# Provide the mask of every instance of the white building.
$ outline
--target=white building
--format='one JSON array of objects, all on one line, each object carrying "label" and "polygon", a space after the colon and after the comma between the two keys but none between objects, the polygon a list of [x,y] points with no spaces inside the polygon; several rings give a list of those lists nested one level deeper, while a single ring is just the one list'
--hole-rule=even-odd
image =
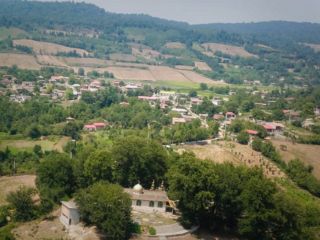
[{"label": "white building", "polygon": [[127,188],[123,190],[130,195],[132,202],[132,206],[133,210],[144,212],[166,212],[167,207],[167,203],[169,203],[169,200],[166,192],[162,190],[144,190],[142,186],[139,184],[137,184],[132,188]]},{"label": "white building", "polygon": [[65,201],[61,201],[61,208],[60,221],[67,227],[69,227],[71,225],[75,225],[79,223],[80,221],[80,215],[76,204],[74,201],[70,201],[66,202]]}]

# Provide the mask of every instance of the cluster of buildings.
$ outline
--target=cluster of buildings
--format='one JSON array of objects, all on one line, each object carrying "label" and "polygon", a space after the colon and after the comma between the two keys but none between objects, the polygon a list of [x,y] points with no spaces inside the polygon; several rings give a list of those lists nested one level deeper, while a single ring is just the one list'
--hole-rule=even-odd
[{"label": "cluster of buildings", "polygon": [[10,75],[4,75],[0,81],[0,95],[5,95],[9,93],[11,101],[21,103],[29,100],[32,96],[37,95],[47,97],[54,101],[57,101],[66,99],[66,91],[72,94],[72,99],[79,99],[84,92],[95,92],[102,88],[103,88],[102,84],[100,80],[91,80],[87,78],[82,79],[85,83],[80,84],[76,83],[72,84],[69,82],[70,78],[65,76],[57,75],[51,76],[51,79],[46,79],[42,76],[38,76],[34,81],[20,81],[14,77]]}]

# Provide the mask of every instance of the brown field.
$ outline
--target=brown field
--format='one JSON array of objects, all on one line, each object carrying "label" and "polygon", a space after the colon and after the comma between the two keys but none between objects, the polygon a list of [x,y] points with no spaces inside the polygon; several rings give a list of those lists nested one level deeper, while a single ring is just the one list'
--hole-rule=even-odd
[{"label": "brown field", "polygon": [[212,71],[212,70],[208,65],[206,62],[202,62],[196,61],[195,63],[195,67],[202,71]]},{"label": "brown field", "polygon": [[205,43],[201,46],[204,47],[207,54],[207,55],[211,54],[211,55],[218,51],[220,51],[224,53],[232,56],[249,57],[254,57],[256,56],[248,52],[242,47],[235,46],[223,44],[213,43]]},{"label": "brown field", "polygon": [[137,60],[135,56],[129,54],[113,53],[114,54],[110,54],[110,59],[116,61],[132,62],[136,61]]},{"label": "brown field", "polygon": [[217,80],[213,80],[206,77],[202,75],[192,71],[180,70],[179,71],[185,78],[194,83],[206,83],[210,85],[214,84],[225,85],[225,83]]},{"label": "brown field", "polygon": [[[320,178],[320,145],[314,145],[298,144],[294,144],[291,142],[283,140],[272,140],[272,142],[279,152],[284,161],[288,162],[293,159],[298,158],[305,163],[305,164],[310,165],[314,168],[313,173],[319,180]],[[283,145],[287,146],[287,150],[285,151],[281,150],[279,146]]]},{"label": "brown field", "polygon": [[186,47],[183,43],[177,42],[169,42],[165,44],[166,49],[167,48],[174,49],[184,49]]},{"label": "brown field", "polygon": [[305,45],[310,47],[316,52],[320,52],[320,44],[305,44]]},{"label": "brown field", "polygon": [[224,148],[217,145],[207,145],[203,146],[195,145],[186,145],[180,148],[189,151],[191,151],[199,158],[203,160],[207,160],[206,159],[210,160],[215,163],[220,163],[229,162],[237,164],[240,164],[240,161],[234,156]]},{"label": "brown field", "polygon": [[188,70],[192,71],[194,67],[192,66],[178,65],[176,65],[175,68],[181,70]]},{"label": "brown field", "polygon": [[51,55],[38,55],[36,57],[39,64],[49,66],[64,67],[68,67],[68,65],[61,60],[62,59]]},{"label": "brown field", "polygon": [[59,57],[57,58],[70,66],[89,67],[105,67],[109,65],[113,61],[102,60],[104,59],[92,58],[69,58]]},{"label": "brown field", "polygon": [[188,151],[192,151],[199,159],[206,160],[204,159],[210,160],[216,163],[230,162],[237,165],[244,164],[250,167],[257,167],[261,168],[266,176],[270,178],[279,177],[284,177],[285,175],[275,164],[268,159],[264,158],[259,152],[254,151],[247,145],[243,145],[233,142],[216,142],[218,143],[203,146],[195,145],[184,145],[183,147],[179,146],[179,152],[187,150]]},{"label": "brown field", "polygon": [[13,43],[15,45],[21,45],[26,46],[32,48],[35,53],[40,54],[47,54],[49,55],[56,54],[59,52],[67,52],[76,51],[79,55],[89,54],[88,52],[82,49],[76,48],[72,48],[57,44],[53,43],[37,41],[26,39],[22,39],[20,40],[14,40]]},{"label": "brown field", "polygon": [[122,80],[140,80],[144,81],[145,80],[154,81],[156,80],[153,75],[152,75],[148,69],[142,69],[126,67],[110,67],[106,68],[106,70],[114,74],[115,78]]},{"label": "brown field", "polygon": [[6,204],[6,198],[7,194],[13,191],[16,191],[19,187],[23,185],[29,187],[35,187],[35,182],[36,176],[34,175],[23,175],[21,176],[9,176],[11,177],[6,176],[0,177],[0,190],[1,188],[0,195],[0,206]]},{"label": "brown field", "polygon": [[16,65],[20,68],[25,69],[29,69],[38,70],[42,67],[41,66],[32,55],[21,54],[9,53],[0,53],[0,66],[6,66],[10,67],[14,65]]},{"label": "brown field", "polygon": [[140,48],[132,47],[132,54],[137,57],[139,56],[147,59],[154,59],[160,56],[161,55],[160,52],[153,50],[149,48]]}]

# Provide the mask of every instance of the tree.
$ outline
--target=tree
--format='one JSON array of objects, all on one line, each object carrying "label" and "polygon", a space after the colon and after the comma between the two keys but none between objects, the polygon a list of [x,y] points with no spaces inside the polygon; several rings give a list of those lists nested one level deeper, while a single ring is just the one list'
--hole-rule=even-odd
[{"label": "tree", "polygon": [[200,89],[203,90],[208,90],[208,85],[205,83],[200,83]]},{"label": "tree", "polygon": [[39,190],[41,198],[45,198],[53,200],[54,202],[58,202],[65,196],[70,196],[73,192],[75,188],[75,180],[71,161],[67,155],[55,152],[53,152],[46,156],[40,164],[37,170],[37,174],[36,183]]},{"label": "tree", "polygon": [[243,131],[239,133],[237,137],[237,141],[241,144],[245,144],[244,145],[248,144],[248,143],[250,139],[250,137],[248,133],[244,131]]},{"label": "tree", "polygon": [[87,223],[96,225],[101,230],[105,233],[107,238],[113,240],[118,240],[127,239],[130,237],[131,221],[131,200],[128,194],[123,192],[123,188],[118,185],[111,184],[104,182],[98,182],[85,189],[79,191],[76,195],[76,201],[79,207],[80,214],[83,220]]},{"label": "tree", "polygon": [[195,90],[191,90],[189,93],[189,97],[197,97],[197,92]]},{"label": "tree", "polygon": [[32,188],[24,187],[26,186],[21,186],[16,192],[12,192],[7,196],[7,200],[10,205],[14,210],[14,218],[18,221],[27,221],[33,219],[35,216],[35,207],[32,197],[36,194],[36,190]]},{"label": "tree", "polygon": [[167,155],[161,144],[144,138],[133,136],[127,136],[124,138],[120,138],[115,141],[111,151],[112,157],[115,163],[115,167],[114,171],[115,175],[115,181],[122,185],[127,187],[135,185],[139,180],[143,186],[147,188],[151,187],[152,182],[155,181],[157,185],[163,181],[167,168]]},{"label": "tree", "polygon": [[112,182],[114,178],[113,177],[113,170],[115,163],[112,158],[110,151],[102,150],[98,150],[94,152],[93,152],[85,162],[84,165],[84,173],[87,178],[89,183],[93,183],[102,180]]},{"label": "tree", "polygon": [[83,68],[79,68],[78,71],[78,75],[83,76],[85,75],[85,72]]}]

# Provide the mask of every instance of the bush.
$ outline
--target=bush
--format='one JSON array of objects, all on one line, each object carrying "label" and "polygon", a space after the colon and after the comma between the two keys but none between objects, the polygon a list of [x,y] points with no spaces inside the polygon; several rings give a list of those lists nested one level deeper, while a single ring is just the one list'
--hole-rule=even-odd
[{"label": "bush", "polygon": [[9,216],[9,212],[8,207],[4,206],[3,206],[1,207],[0,208],[0,227],[2,227],[6,225],[8,223],[7,218]]},{"label": "bush", "polygon": [[246,144],[244,145],[248,144],[248,143],[250,139],[250,137],[248,133],[244,132],[240,132],[237,137],[237,141],[241,144]]},{"label": "bush", "polygon": [[7,200],[12,208],[14,209],[14,218],[18,221],[26,221],[30,220],[34,218],[36,214],[35,210],[36,210],[32,197],[36,194],[36,190],[32,188],[28,188],[24,186],[21,186],[16,192],[12,192],[7,196]]},{"label": "bush", "polygon": [[149,235],[154,236],[156,235],[156,229],[152,227],[149,227],[148,232],[149,230]]},{"label": "bush", "polygon": [[312,174],[312,167],[305,166],[299,159],[295,159],[295,160],[290,161],[287,166],[286,171],[290,178],[298,185],[302,188],[317,196],[320,196],[320,181],[315,178]]}]

